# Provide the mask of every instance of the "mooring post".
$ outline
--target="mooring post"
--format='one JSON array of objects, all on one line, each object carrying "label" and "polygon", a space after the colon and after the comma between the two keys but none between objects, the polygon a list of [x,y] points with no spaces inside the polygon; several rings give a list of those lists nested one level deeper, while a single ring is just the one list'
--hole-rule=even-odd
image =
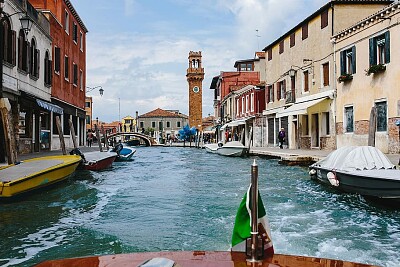
[{"label": "mooring post", "polygon": [[251,168],[251,188],[250,193],[251,201],[251,251],[250,258],[247,260],[251,262],[255,262],[259,261],[259,251],[258,228],[258,166],[255,160],[254,160],[252,165]]}]

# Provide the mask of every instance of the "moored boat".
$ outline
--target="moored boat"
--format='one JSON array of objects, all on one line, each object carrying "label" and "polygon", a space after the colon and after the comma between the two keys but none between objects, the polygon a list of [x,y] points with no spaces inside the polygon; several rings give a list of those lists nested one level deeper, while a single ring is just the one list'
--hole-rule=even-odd
[{"label": "moored boat", "polygon": [[98,151],[94,151],[92,152],[88,152],[84,154],[84,161],[81,162],[82,169],[96,171],[105,169],[111,167],[117,156],[117,152],[105,151],[102,152]]},{"label": "moored boat", "polygon": [[319,181],[332,187],[345,192],[353,193],[357,193],[364,196],[382,199],[400,200],[400,172],[379,149],[369,146],[354,146],[350,147],[343,147],[331,153],[325,158],[309,166],[311,178]]},{"label": "moored boat", "polygon": [[35,158],[23,161],[17,164],[5,166],[0,168],[0,198],[9,198],[30,191],[50,185],[61,181],[69,177],[76,169],[81,161],[81,157],[77,155],[61,155],[59,156],[50,156]]},{"label": "moored boat", "polygon": [[215,153],[225,156],[238,157],[246,155],[247,149],[241,142],[237,141],[231,141],[224,144],[220,143],[216,144],[208,144],[204,145],[205,148],[207,152],[211,153]]},{"label": "moored boat", "polygon": [[135,153],[136,151],[136,149],[129,146],[125,146],[121,143],[119,143],[112,149],[111,150],[112,152],[116,152],[117,154],[115,161],[130,161]]}]

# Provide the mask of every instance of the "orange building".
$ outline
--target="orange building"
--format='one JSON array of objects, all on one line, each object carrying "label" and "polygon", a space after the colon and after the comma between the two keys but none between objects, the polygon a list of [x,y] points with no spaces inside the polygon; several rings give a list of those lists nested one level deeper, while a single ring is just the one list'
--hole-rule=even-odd
[{"label": "orange building", "polygon": [[[67,146],[73,144],[70,135],[69,119],[72,120],[79,143],[79,145],[84,145],[85,139],[85,99],[86,77],[86,34],[88,31],[83,22],[69,0],[54,1],[28,0],[34,7],[46,15],[50,23],[50,33],[52,40],[52,50],[53,68],[52,83],[51,102],[64,109],[61,118],[65,140]],[[59,142],[57,132],[55,125],[55,116],[53,116],[52,143],[52,148],[59,148]]]}]

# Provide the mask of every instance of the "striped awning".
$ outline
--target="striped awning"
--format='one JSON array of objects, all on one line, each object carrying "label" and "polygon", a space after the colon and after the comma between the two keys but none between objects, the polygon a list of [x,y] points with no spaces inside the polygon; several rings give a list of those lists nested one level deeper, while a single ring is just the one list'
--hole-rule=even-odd
[{"label": "striped awning", "polygon": [[54,113],[63,114],[63,109],[60,107],[54,104],[38,99],[36,99],[37,104],[41,107],[47,110],[54,112]]}]

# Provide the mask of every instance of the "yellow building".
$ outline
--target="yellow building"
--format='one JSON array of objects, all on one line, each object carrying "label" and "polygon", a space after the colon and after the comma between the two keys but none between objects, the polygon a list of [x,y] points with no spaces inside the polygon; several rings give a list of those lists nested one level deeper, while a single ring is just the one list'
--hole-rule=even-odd
[{"label": "yellow building", "polygon": [[121,129],[119,129],[123,132],[135,132],[136,130],[136,119],[129,115],[123,118],[122,117],[121,125]]},{"label": "yellow building", "polygon": [[[336,110],[337,147],[352,145],[368,145],[368,138],[375,136],[375,146],[385,153],[399,153],[400,149],[399,140],[399,126],[395,124],[400,118],[400,90],[398,86],[400,75],[400,52],[398,48],[400,44],[400,27],[398,23],[400,19],[400,5],[398,1],[361,20],[335,35],[333,39],[338,76]],[[376,111],[376,125],[370,120],[373,107]]]},{"label": "yellow building", "polygon": [[290,148],[297,148],[308,149],[312,148],[325,149],[336,149],[335,127],[336,123],[334,99],[336,88],[336,78],[335,70],[334,45],[331,41],[333,35],[352,25],[369,15],[387,6],[390,1],[361,1],[357,0],[339,1],[331,0],[288,32],[264,48],[266,55],[266,108],[263,113],[265,129],[263,138],[269,146],[277,146],[277,134],[280,128],[284,128],[286,132],[286,144]]}]

